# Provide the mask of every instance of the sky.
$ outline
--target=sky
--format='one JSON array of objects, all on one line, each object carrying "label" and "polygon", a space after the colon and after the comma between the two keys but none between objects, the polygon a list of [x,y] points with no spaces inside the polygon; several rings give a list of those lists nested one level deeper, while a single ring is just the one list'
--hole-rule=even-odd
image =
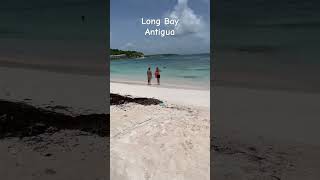
[{"label": "sky", "polygon": [[[110,0],[110,44],[111,48],[115,48],[125,50],[135,50],[140,51],[146,54],[184,54],[207,53],[209,52],[210,44],[210,7],[209,0],[133,0]],[[145,36],[144,34],[146,29],[165,29],[165,27],[159,26],[161,27],[142,25],[141,22],[141,18],[147,19],[148,18],[162,19],[165,17],[174,18],[178,18],[179,20],[178,26],[170,28],[175,30],[175,36],[168,36],[164,37],[154,36]]]}]

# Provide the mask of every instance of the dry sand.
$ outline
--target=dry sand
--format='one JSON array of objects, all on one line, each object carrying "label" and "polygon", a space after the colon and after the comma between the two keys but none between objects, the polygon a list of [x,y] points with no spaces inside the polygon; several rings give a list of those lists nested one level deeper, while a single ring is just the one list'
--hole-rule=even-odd
[{"label": "dry sand", "polygon": [[[108,154],[108,144],[107,137],[102,137],[77,130],[63,130],[50,134],[46,133],[31,137],[15,138],[4,138],[0,139],[0,180],[15,180],[19,179],[30,180],[55,179],[68,180],[105,180],[109,179],[107,166]],[[17,102],[24,102],[33,106],[58,111],[72,115],[98,113],[108,114],[109,110],[107,97],[108,91],[107,77],[101,76],[91,76],[75,74],[50,72],[42,70],[0,67],[0,99]]]},{"label": "dry sand", "polygon": [[109,108],[108,105],[109,99],[107,99],[109,89],[107,77],[101,76],[93,76],[74,74],[50,72],[42,70],[15,68],[0,67],[0,99],[15,101],[24,101],[33,105],[43,107],[56,105],[68,107],[75,113],[87,114],[92,113],[108,113]]},{"label": "dry sand", "polygon": [[107,155],[106,137],[101,137],[89,134],[79,131],[69,131],[67,130],[54,133],[55,134],[44,134],[33,137],[26,137],[21,139],[17,138],[8,138],[0,140],[0,176],[2,180],[17,180],[21,179],[28,180],[41,180],[45,179],[52,180],[108,180],[109,178],[106,167]]},{"label": "dry sand", "polygon": [[121,84],[117,83],[111,83],[111,92],[138,97],[156,98],[164,101],[164,104],[146,106],[133,103],[115,106],[111,106],[110,110],[111,114],[111,140],[110,148],[111,158],[111,179],[114,180],[175,180],[195,180],[197,179],[206,180],[210,179],[210,143],[209,138],[210,134],[209,97],[209,91],[191,90],[165,88],[149,86]]},{"label": "dry sand", "polygon": [[320,179],[319,167],[320,167],[320,142],[318,138],[320,137],[319,125],[320,109],[319,110],[320,95],[316,94],[296,92],[271,90],[260,90],[241,88],[214,87],[213,116],[215,119],[211,133],[213,147],[212,172],[214,178],[224,180],[235,179],[242,180],[246,180],[250,179],[255,180],[264,179],[269,180],[301,180],[299,179],[311,180]]},{"label": "dry sand", "polygon": [[176,104],[190,106],[194,106],[205,107],[210,108],[210,90],[183,89],[179,88],[169,88],[156,85],[150,85],[152,86],[144,85],[137,85],[121,83],[115,83],[111,82],[110,85],[110,92],[123,95],[129,95],[138,97],[142,97],[155,98],[172,104]]}]

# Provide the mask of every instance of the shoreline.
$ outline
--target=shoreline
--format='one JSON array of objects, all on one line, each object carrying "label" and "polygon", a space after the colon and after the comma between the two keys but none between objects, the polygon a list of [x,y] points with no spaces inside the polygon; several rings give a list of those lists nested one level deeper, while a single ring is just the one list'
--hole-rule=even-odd
[{"label": "shoreline", "polygon": [[17,69],[30,70],[55,73],[71,75],[77,75],[98,76],[102,76],[106,74],[105,71],[107,71],[107,67],[99,67],[96,63],[96,65],[89,66],[79,65],[74,64],[74,65],[68,64],[70,65],[63,65],[55,63],[51,63],[47,62],[46,63],[34,62],[29,63],[17,61],[11,59],[5,60],[1,59],[3,60],[0,60],[0,67],[3,68]]},{"label": "shoreline", "polygon": [[[153,84],[147,86],[157,87],[170,88],[179,89],[196,90],[210,91],[210,85],[206,86],[208,87],[197,85],[184,85],[180,84],[166,83],[162,83],[162,81],[160,85],[158,85],[154,82]],[[147,85],[147,82],[145,81],[139,81],[129,80],[121,79],[117,79],[115,80],[110,80],[110,83],[116,83],[132,85],[143,85],[141,86]],[[154,81],[156,81],[155,79]],[[209,85],[209,82],[208,83]]]},{"label": "shoreline", "polygon": [[24,102],[34,106],[43,108],[49,106],[59,106],[68,107],[73,114],[90,114],[95,113],[99,114],[102,113],[109,114],[108,101],[108,92],[109,88],[107,82],[107,76],[95,76],[54,72],[24,68],[10,68],[0,66],[0,76],[4,78],[0,78],[0,99],[16,102]]},{"label": "shoreline", "polygon": [[188,106],[202,107],[209,108],[210,106],[210,90],[183,89],[163,87],[160,84],[160,87],[156,85],[154,86],[143,85],[131,84],[120,83],[110,82],[110,92],[117,94],[136,97],[142,97],[159,99],[165,103],[175,104],[179,105]]}]

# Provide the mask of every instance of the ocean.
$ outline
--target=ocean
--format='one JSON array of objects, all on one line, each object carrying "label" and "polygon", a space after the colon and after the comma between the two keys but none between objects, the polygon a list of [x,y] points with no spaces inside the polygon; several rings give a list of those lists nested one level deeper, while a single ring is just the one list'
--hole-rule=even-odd
[{"label": "ocean", "polygon": [[306,92],[320,92],[320,63],[319,49],[320,35],[319,37],[320,25],[319,21],[320,15],[320,2],[315,0],[306,1],[292,0],[284,0],[280,1],[270,0],[245,0],[241,1],[233,0],[226,0],[217,4],[214,25],[214,69],[216,70],[215,85],[231,86],[267,89],[296,90]]},{"label": "ocean", "polygon": [[[105,8],[105,2],[97,0],[88,1],[76,0],[50,0],[45,2],[40,0],[31,0],[27,2],[22,0],[12,1],[5,0],[1,5],[0,10],[0,66],[10,66],[29,67],[47,70],[52,70],[72,72],[80,71],[83,74],[87,73],[94,74],[107,74],[105,58],[107,49],[106,37],[108,36],[105,26],[108,18]],[[83,15],[85,18],[84,22],[82,19]]]},{"label": "ocean", "polygon": [[[161,86],[170,87],[182,88],[199,89],[210,89],[210,54],[195,54],[193,55],[159,55],[147,56],[143,58],[135,59],[123,59],[111,60],[110,67],[110,72],[111,82],[121,82],[141,84],[147,84],[147,80],[146,73],[149,66],[150,66],[154,76],[155,67],[159,67],[161,76],[160,80]],[[153,78],[151,83],[156,84],[156,79]]]}]

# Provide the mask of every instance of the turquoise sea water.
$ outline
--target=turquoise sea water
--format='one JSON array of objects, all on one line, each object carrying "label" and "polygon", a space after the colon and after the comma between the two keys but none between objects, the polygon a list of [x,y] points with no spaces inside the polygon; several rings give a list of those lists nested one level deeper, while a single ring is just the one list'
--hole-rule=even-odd
[{"label": "turquoise sea water", "polygon": [[[110,67],[110,72],[111,82],[124,82],[142,84],[147,84],[147,77],[146,75],[147,69],[150,65],[154,77],[154,71],[157,66],[161,71],[161,86],[165,86],[198,89],[210,89],[210,54],[197,54],[195,55],[162,55],[148,56],[144,58],[138,59],[123,59],[111,60]],[[156,79],[153,78],[151,83],[156,84]]]}]

